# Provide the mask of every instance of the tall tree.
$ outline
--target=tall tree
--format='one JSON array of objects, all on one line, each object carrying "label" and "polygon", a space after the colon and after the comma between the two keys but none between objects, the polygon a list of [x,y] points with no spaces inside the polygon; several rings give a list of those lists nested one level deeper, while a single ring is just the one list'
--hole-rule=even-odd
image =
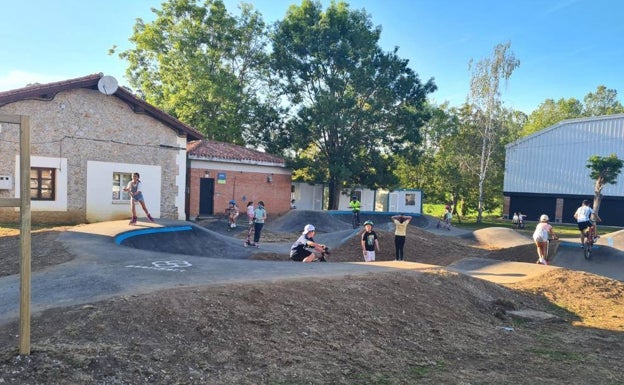
[{"label": "tall tree", "polygon": [[604,157],[594,155],[589,158],[586,167],[590,169],[590,177],[595,180],[594,194],[595,192],[593,209],[598,214],[602,198],[602,190],[605,185],[610,184],[615,184],[623,166],[624,166],[624,162],[618,158],[616,154],[611,154],[610,156]]},{"label": "tall tree", "polygon": [[482,221],[484,184],[486,180],[493,152],[499,143],[500,131],[497,125],[501,113],[500,82],[507,81],[520,63],[513,53],[509,51],[511,43],[505,44],[499,44],[495,47],[493,55],[489,58],[485,58],[473,65],[471,60],[470,67],[472,74],[470,88],[470,99],[475,108],[476,116],[480,118],[479,126],[480,152],[478,179],[479,194],[477,223]]},{"label": "tall tree", "polygon": [[201,5],[195,0],[170,0],[161,4],[163,9],[151,9],[156,15],[154,22],[146,23],[138,18],[130,40],[135,46],[119,54],[130,63],[126,72],[131,86],[149,102],[202,131],[209,138],[242,144],[244,128],[266,123],[274,114],[263,100],[261,94],[266,93],[267,29],[260,15],[248,5],[242,5],[240,16],[235,17],[228,13],[221,0],[207,0]]},{"label": "tall tree", "polygon": [[418,157],[419,129],[427,120],[426,96],[436,89],[432,79],[423,84],[413,70],[408,67],[408,61],[398,57],[396,48],[391,52],[383,52],[378,45],[381,28],[372,26],[370,16],[363,11],[352,11],[344,1],[332,2],[324,12],[319,1],[303,0],[300,6],[292,5],[283,20],[277,22],[272,41],[272,66],[281,80],[283,95],[292,107],[289,124],[290,138],[300,166],[307,166],[307,179],[327,182],[329,187],[329,209],[337,209],[340,190],[356,185],[375,187],[397,183],[393,172],[395,155],[412,160]]},{"label": "tall tree", "polygon": [[622,113],[624,112],[624,108],[617,98],[617,91],[613,89],[608,89],[603,85],[597,86],[596,93],[589,92],[584,99],[584,107],[583,116],[598,116]]}]

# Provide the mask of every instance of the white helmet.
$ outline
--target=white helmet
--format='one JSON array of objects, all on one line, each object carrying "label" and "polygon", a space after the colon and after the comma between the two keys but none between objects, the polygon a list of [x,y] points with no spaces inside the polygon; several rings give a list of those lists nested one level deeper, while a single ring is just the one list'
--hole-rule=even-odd
[{"label": "white helmet", "polygon": [[545,214],[542,214],[540,217],[540,221],[543,222],[547,222],[549,221],[549,217]]}]

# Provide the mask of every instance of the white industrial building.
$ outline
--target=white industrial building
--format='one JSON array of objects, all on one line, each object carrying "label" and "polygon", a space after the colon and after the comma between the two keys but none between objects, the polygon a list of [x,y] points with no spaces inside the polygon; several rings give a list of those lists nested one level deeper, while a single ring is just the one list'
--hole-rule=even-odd
[{"label": "white industrial building", "polygon": [[[593,200],[595,181],[590,178],[590,169],[586,167],[589,159],[592,155],[605,156],[616,154],[620,159],[624,159],[624,114],[566,120],[511,143],[506,146],[506,157],[504,183],[504,214],[509,218],[516,212],[522,212],[528,221],[536,221],[541,214],[547,214],[553,222],[574,223],[573,214],[584,198]],[[603,224],[618,226],[624,226],[624,172],[615,185],[606,185],[602,191],[603,197],[599,212]]]}]

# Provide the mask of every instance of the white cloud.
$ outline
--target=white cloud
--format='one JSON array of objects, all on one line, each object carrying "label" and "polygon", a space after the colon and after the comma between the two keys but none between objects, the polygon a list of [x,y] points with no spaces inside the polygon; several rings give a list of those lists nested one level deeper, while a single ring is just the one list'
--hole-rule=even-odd
[{"label": "white cloud", "polygon": [[32,73],[19,70],[12,70],[7,73],[0,73],[0,91],[5,91],[24,87],[29,84],[38,83],[44,84],[63,80],[68,78],[65,76],[59,75]]}]

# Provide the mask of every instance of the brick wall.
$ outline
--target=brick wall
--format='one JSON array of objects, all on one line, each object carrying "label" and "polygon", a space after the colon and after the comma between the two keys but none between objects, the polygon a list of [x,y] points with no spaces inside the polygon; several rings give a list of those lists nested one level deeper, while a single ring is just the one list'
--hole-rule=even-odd
[{"label": "brick wall", "polygon": [[[191,168],[190,173],[189,206],[189,213],[191,220],[199,216],[200,179],[205,178],[207,172],[214,181],[215,190],[214,197],[214,216],[226,215],[224,210],[228,207],[228,203],[231,199],[235,199],[242,213],[250,200],[256,203],[260,200],[264,201],[269,217],[282,215],[290,210],[291,188],[291,174],[289,170],[281,168],[267,167],[265,171],[260,166],[250,167],[241,164],[238,171],[229,170],[225,167],[219,169],[217,164],[210,162],[210,168]],[[220,173],[226,173],[225,184],[219,184],[216,176]],[[271,174],[272,182],[266,181]],[[193,161],[199,163],[202,161]]]}]

